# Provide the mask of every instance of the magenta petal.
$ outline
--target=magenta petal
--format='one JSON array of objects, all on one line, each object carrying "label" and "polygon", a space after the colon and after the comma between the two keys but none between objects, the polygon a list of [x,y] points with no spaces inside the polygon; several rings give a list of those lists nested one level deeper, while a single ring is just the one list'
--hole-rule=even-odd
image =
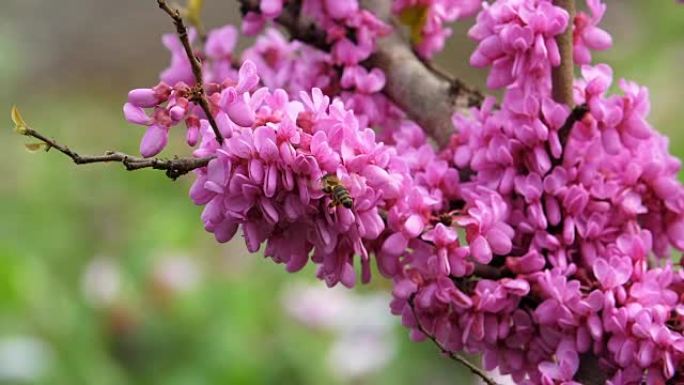
[{"label": "magenta petal", "polygon": [[512,243],[510,238],[502,231],[497,228],[493,228],[486,234],[486,239],[490,246],[492,250],[492,252],[498,255],[506,255],[511,251],[512,247]]},{"label": "magenta petal", "polygon": [[405,251],[408,246],[408,240],[400,233],[394,233],[388,237],[385,241],[382,246],[382,252],[390,255],[397,256],[401,254]]},{"label": "magenta petal", "polygon": [[483,236],[477,236],[470,244],[470,249],[472,257],[478,262],[485,264],[489,263],[492,259],[492,251],[489,244]]},{"label": "magenta petal", "polygon": [[260,10],[265,16],[270,17],[275,17],[281,13],[283,6],[283,0],[260,0]]},{"label": "magenta petal", "polygon": [[358,0],[346,0],[342,1],[338,0],[325,0],[324,2],[326,10],[330,16],[334,19],[341,19],[345,18],[358,11]]},{"label": "magenta petal", "polygon": [[308,257],[307,253],[303,252],[295,252],[291,254],[290,259],[287,263],[286,270],[291,273],[300,271],[308,262]]},{"label": "magenta petal", "polygon": [[612,39],[609,33],[599,28],[595,27],[589,27],[586,31],[583,37],[588,47],[595,50],[604,50],[610,48],[612,45]]},{"label": "magenta petal", "polygon": [[264,194],[269,198],[274,196],[276,192],[277,188],[278,176],[279,175],[277,167],[274,163],[268,167],[266,175],[264,182]]},{"label": "magenta petal", "polygon": [[221,243],[225,243],[231,240],[235,234],[238,228],[238,224],[229,220],[225,220],[219,224],[214,230],[214,234],[217,242]]},{"label": "magenta petal", "polygon": [[237,41],[238,33],[236,28],[230,24],[224,27],[210,31],[205,46],[205,51],[208,56],[219,60],[231,55]]},{"label": "magenta petal", "polygon": [[412,214],[414,215],[409,216],[404,224],[404,228],[408,236],[413,237],[417,237],[423,231],[424,227],[424,223],[421,217],[416,214]]},{"label": "magenta petal", "polygon": [[251,127],[255,119],[254,112],[251,108],[245,101],[243,97],[238,97],[234,102],[228,105],[227,110],[228,115],[233,122],[240,126],[245,127]]},{"label": "magenta petal", "polygon": [[349,263],[345,263],[342,268],[341,277],[340,276],[340,281],[345,287],[349,288],[353,288],[355,285],[355,272],[352,265]]},{"label": "magenta petal", "polygon": [[[257,74],[257,69],[255,64],[251,60],[246,60],[240,68],[239,72],[239,76],[238,84],[236,88],[238,93],[242,93],[247,91],[251,91],[259,82],[259,77]],[[266,0],[269,1],[280,1],[282,4],[282,0]]]},{"label": "magenta petal", "polygon": [[418,289],[416,283],[408,279],[403,279],[395,284],[393,291],[392,290],[393,295],[399,298],[406,299]]},{"label": "magenta petal", "polygon": [[654,353],[655,346],[650,340],[642,342],[637,356],[637,360],[639,364],[642,368],[648,368],[652,363],[654,359]]},{"label": "magenta petal", "polygon": [[243,225],[243,234],[247,248],[249,252],[254,253],[258,251],[260,247],[261,240],[259,236],[259,231],[256,224],[252,222],[248,222]]},{"label": "magenta petal", "polygon": [[670,241],[676,248],[680,250],[684,250],[684,217],[681,217],[671,223],[667,228],[667,234]]},{"label": "magenta petal", "polygon": [[363,173],[366,178],[367,178],[370,185],[379,187],[392,181],[391,177],[387,171],[377,166],[373,165],[369,165],[364,168]]},{"label": "magenta petal", "polygon": [[221,112],[215,116],[215,120],[217,124],[218,128],[220,132],[224,138],[230,138],[232,135],[232,129],[230,121],[228,115],[225,113]]},{"label": "magenta petal", "polygon": [[126,103],[123,108],[124,114],[125,119],[129,122],[135,124],[143,125],[147,125],[152,121],[147,115],[142,107],[135,106],[131,103]]},{"label": "magenta petal", "polygon": [[154,125],[149,127],[144,135],[140,144],[140,152],[143,157],[152,157],[161,152],[166,145],[168,140],[168,128],[163,127],[156,125]]},{"label": "magenta petal", "polygon": [[160,102],[157,96],[155,91],[152,89],[136,89],[129,92],[128,97],[128,102],[134,105],[139,107],[148,108],[155,107]]}]

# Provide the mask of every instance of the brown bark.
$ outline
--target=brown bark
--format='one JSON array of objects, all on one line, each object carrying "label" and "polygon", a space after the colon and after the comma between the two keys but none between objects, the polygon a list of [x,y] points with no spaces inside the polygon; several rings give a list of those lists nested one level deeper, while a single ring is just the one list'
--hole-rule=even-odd
[{"label": "brown bark", "polygon": [[573,89],[574,77],[573,38],[573,22],[575,14],[575,0],[553,0],[554,4],[565,9],[568,13],[570,17],[566,31],[556,38],[561,58],[561,62],[560,66],[554,68],[552,72],[553,91],[553,97],[556,102],[565,104],[572,108],[574,107]]}]

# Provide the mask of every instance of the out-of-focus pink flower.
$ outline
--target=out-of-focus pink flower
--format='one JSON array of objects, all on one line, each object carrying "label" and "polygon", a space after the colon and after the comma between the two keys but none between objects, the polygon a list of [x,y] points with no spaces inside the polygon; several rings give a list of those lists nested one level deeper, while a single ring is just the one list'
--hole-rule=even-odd
[{"label": "out-of-focus pink flower", "polygon": [[574,47],[574,59],[576,63],[584,65],[591,63],[591,50],[604,50],[612,47],[612,37],[605,31],[597,26],[600,22],[605,14],[606,6],[601,0],[587,0],[587,4],[592,16],[582,11],[575,16],[573,33]]}]

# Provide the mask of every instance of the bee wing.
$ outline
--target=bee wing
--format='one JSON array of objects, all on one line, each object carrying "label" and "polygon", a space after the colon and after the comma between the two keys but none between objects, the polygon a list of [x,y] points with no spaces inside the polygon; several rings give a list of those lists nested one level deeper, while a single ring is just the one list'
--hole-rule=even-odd
[{"label": "bee wing", "polygon": [[321,175],[320,177],[313,177],[309,179],[308,186],[311,190],[316,191],[322,191],[326,184],[325,177],[325,175]]}]

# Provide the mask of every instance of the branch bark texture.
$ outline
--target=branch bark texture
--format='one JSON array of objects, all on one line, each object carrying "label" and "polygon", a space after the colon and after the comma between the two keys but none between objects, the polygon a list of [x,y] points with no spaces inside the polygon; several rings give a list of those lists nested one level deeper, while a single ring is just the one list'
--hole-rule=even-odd
[{"label": "branch bark texture", "polygon": [[553,93],[553,97],[556,102],[565,104],[571,108],[574,107],[573,89],[574,77],[573,38],[573,22],[576,11],[575,0],[554,0],[553,2],[556,6],[564,8],[569,14],[569,19],[568,26],[565,32],[556,38],[560,53],[561,59],[561,64],[552,70]]},{"label": "branch bark texture", "polygon": [[454,129],[451,117],[456,111],[465,111],[470,107],[480,105],[484,97],[480,93],[466,86],[460,81],[439,76],[418,59],[410,48],[395,32],[394,33],[378,42],[378,51],[366,62],[371,67],[377,67],[385,72],[387,79],[385,93],[417,123],[441,146],[447,145]]}]

